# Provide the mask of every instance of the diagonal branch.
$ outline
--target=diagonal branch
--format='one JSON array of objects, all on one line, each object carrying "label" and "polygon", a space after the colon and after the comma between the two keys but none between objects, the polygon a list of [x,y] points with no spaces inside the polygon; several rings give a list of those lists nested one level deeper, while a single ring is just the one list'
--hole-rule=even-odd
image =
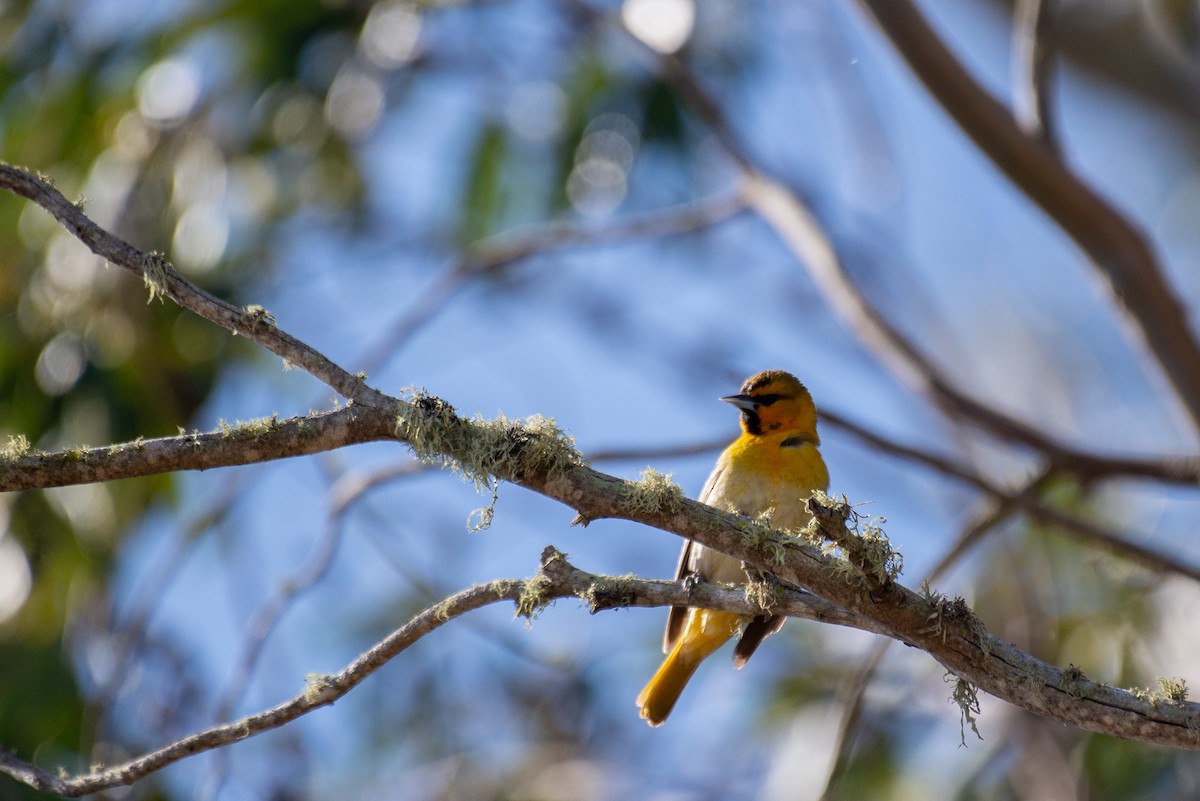
[{"label": "diagonal branch", "polygon": [[[846,431],[871,446],[873,453],[883,453],[911,460],[968,485],[989,496],[1003,507],[1014,506],[1033,519],[1056,528],[1064,535],[1086,545],[1098,545],[1122,557],[1134,560],[1156,570],[1180,575],[1200,582],[1200,567],[1132,541],[1111,530],[1079,516],[1044,505],[1037,491],[1044,482],[1062,470],[1052,458],[1049,465],[1043,469],[1041,476],[1018,492],[1007,491],[977,472],[943,456],[887,439],[839,415],[824,412],[821,419]],[[1089,478],[1088,474],[1067,470],[1082,479]]]},{"label": "diagonal branch", "polygon": [[1053,74],[1053,59],[1054,51],[1051,15],[1054,9],[1054,0],[1016,0],[1013,36],[1014,105],[1019,126],[1028,137],[1039,139],[1051,150],[1061,155],[1057,132],[1052,113],[1050,96]]},{"label": "diagonal branch", "polygon": [[[1142,697],[1087,680],[1076,668],[1064,670],[1045,663],[990,635],[962,601],[948,602],[917,594],[894,581],[867,592],[861,582],[850,582],[838,562],[785,533],[766,529],[760,524],[687,499],[676,486],[654,486],[652,481],[630,482],[595,471],[584,464],[571,465],[546,458],[545,451],[530,444],[528,431],[513,435],[514,446],[488,468],[494,477],[526,487],[573,508],[582,522],[611,518],[635,521],[673,533],[732,556],[858,616],[886,627],[894,637],[925,651],[955,675],[1004,700],[1041,715],[1091,731],[1200,751],[1200,705]],[[404,424],[410,439],[451,444],[441,452],[452,458],[471,457],[481,441],[492,442],[487,425],[463,419],[441,400],[419,396]]]},{"label": "diagonal branch", "polygon": [[[740,169],[743,191],[752,210],[771,227],[782,242],[810,272],[827,301],[848,328],[885,369],[956,418],[968,422],[1002,440],[1018,443],[1043,453],[1056,467],[1078,474],[1082,479],[1122,474],[1190,485],[1200,484],[1200,460],[1194,458],[1150,459],[1086,452],[1073,447],[1024,420],[1018,419],[968,392],[882,314],[860,290],[816,216],[795,190],[759,167],[740,142],[723,111],[687,67],[676,58],[655,54],[655,68],[713,133]],[[1127,221],[1109,208],[1109,213],[1118,217],[1124,230],[1132,230]],[[1193,367],[1200,374],[1200,359]],[[1148,265],[1157,271],[1152,257]],[[1148,254],[1148,244],[1141,251]]]},{"label": "diagonal branch", "polygon": [[[117,765],[74,776],[59,776],[0,749],[0,771],[38,790],[68,797],[76,797],[131,784],[178,761],[275,729],[324,706],[332,704],[417,641],[467,612],[503,601],[516,603],[518,615],[533,617],[557,598],[578,597],[595,613],[607,609],[697,604],[747,615],[761,614],[763,608],[741,588],[596,575],[574,568],[554,547],[545,548],[538,573],[530,580],[498,580],[466,589],[429,607],[333,675],[308,676],[306,691],[270,709],[189,735],[156,750]],[[773,598],[771,612],[880,632],[884,631],[869,620],[852,615],[806,593],[780,587]]]},{"label": "diagonal branch", "polygon": [[860,0],[916,75],[977,146],[1086,253],[1109,286],[1114,302],[1128,317],[1175,390],[1194,427],[1200,430],[1200,346],[1189,324],[1187,309],[1164,275],[1153,247],[1142,231],[1082,181],[1061,159],[1039,139],[1030,138],[1020,129],[1009,110],[987,93],[968,73],[934,31],[911,0]]},{"label": "diagonal branch", "polygon": [[47,178],[0,161],[0,187],[32,201],[49,213],[69,232],[98,256],[141,277],[150,290],[151,296],[161,295],[169,298],[180,306],[221,327],[252,340],[331,387],[344,398],[368,405],[381,399],[380,394],[366,385],[362,377],[351,374],[308,345],[277,328],[273,317],[261,307],[239,308],[207,292],[188,281],[160,254],[141,251],[97,225],[55,188]]}]

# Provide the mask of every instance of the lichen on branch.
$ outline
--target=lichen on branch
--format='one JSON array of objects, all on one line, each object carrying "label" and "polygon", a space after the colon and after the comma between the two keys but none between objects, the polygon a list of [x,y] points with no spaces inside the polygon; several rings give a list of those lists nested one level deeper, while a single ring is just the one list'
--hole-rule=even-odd
[{"label": "lichen on branch", "polygon": [[478,493],[491,494],[490,504],[472,513],[467,523],[472,530],[483,530],[490,526],[498,496],[498,485],[501,480],[525,481],[535,477],[547,482],[586,462],[571,439],[553,419],[536,414],[521,420],[511,420],[502,414],[488,421],[479,414],[470,419],[460,416],[449,403],[420,389],[408,391],[409,398],[399,404],[395,435],[409,444],[417,458],[446,467],[473,484]]}]

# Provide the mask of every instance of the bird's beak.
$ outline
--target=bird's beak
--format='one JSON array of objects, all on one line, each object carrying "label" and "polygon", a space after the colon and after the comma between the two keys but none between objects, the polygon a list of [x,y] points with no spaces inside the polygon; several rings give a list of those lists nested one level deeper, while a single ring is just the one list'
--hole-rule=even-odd
[{"label": "bird's beak", "polygon": [[720,400],[731,404],[743,411],[754,411],[759,405],[755,399],[748,395],[740,394],[720,397]]}]

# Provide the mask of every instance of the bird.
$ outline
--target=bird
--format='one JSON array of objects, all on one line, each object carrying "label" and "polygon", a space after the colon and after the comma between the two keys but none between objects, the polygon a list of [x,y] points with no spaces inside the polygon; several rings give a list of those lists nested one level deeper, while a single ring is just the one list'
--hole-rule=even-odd
[{"label": "bird", "polygon": [[[809,391],[794,375],[782,370],[766,370],[747,378],[737,394],[719,398],[740,410],[741,435],[722,452],[698,500],[706,504],[753,518],[769,512],[771,525],[780,529],[801,529],[810,519],[805,503],[814,491],[828,489],[828,471],[820,452],[815,406]],[[700,663],[733,637],[740,634],[733,656],[734,668],[741,669],[765,637],[779,630],[786,618],[776,615],[745,616],[727,612],[678,606],[669,611],[663,647],[666,658],[636,700],[642,719],[655,728],[666,722],[680,694]],[[727,584],[744,584],[748,581],[740,560],[690,540],[683,545],[675,578]]]}]

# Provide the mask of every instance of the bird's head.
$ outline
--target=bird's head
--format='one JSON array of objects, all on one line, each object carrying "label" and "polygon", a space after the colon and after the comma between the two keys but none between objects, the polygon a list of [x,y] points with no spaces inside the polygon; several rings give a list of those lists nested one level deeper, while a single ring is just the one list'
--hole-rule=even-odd
[{"label": "bird's head", "polygon": [[775,434],[798,436],[818,442],[816,431],[816,409],[810,394],[803,384],[790,373],[779,370],[768,370],[756,374],[747,379],[742,386],[739,394],[722,397],[723,401],[733,404],[741,411],[741,427],[746,433],[757,436]]}]

